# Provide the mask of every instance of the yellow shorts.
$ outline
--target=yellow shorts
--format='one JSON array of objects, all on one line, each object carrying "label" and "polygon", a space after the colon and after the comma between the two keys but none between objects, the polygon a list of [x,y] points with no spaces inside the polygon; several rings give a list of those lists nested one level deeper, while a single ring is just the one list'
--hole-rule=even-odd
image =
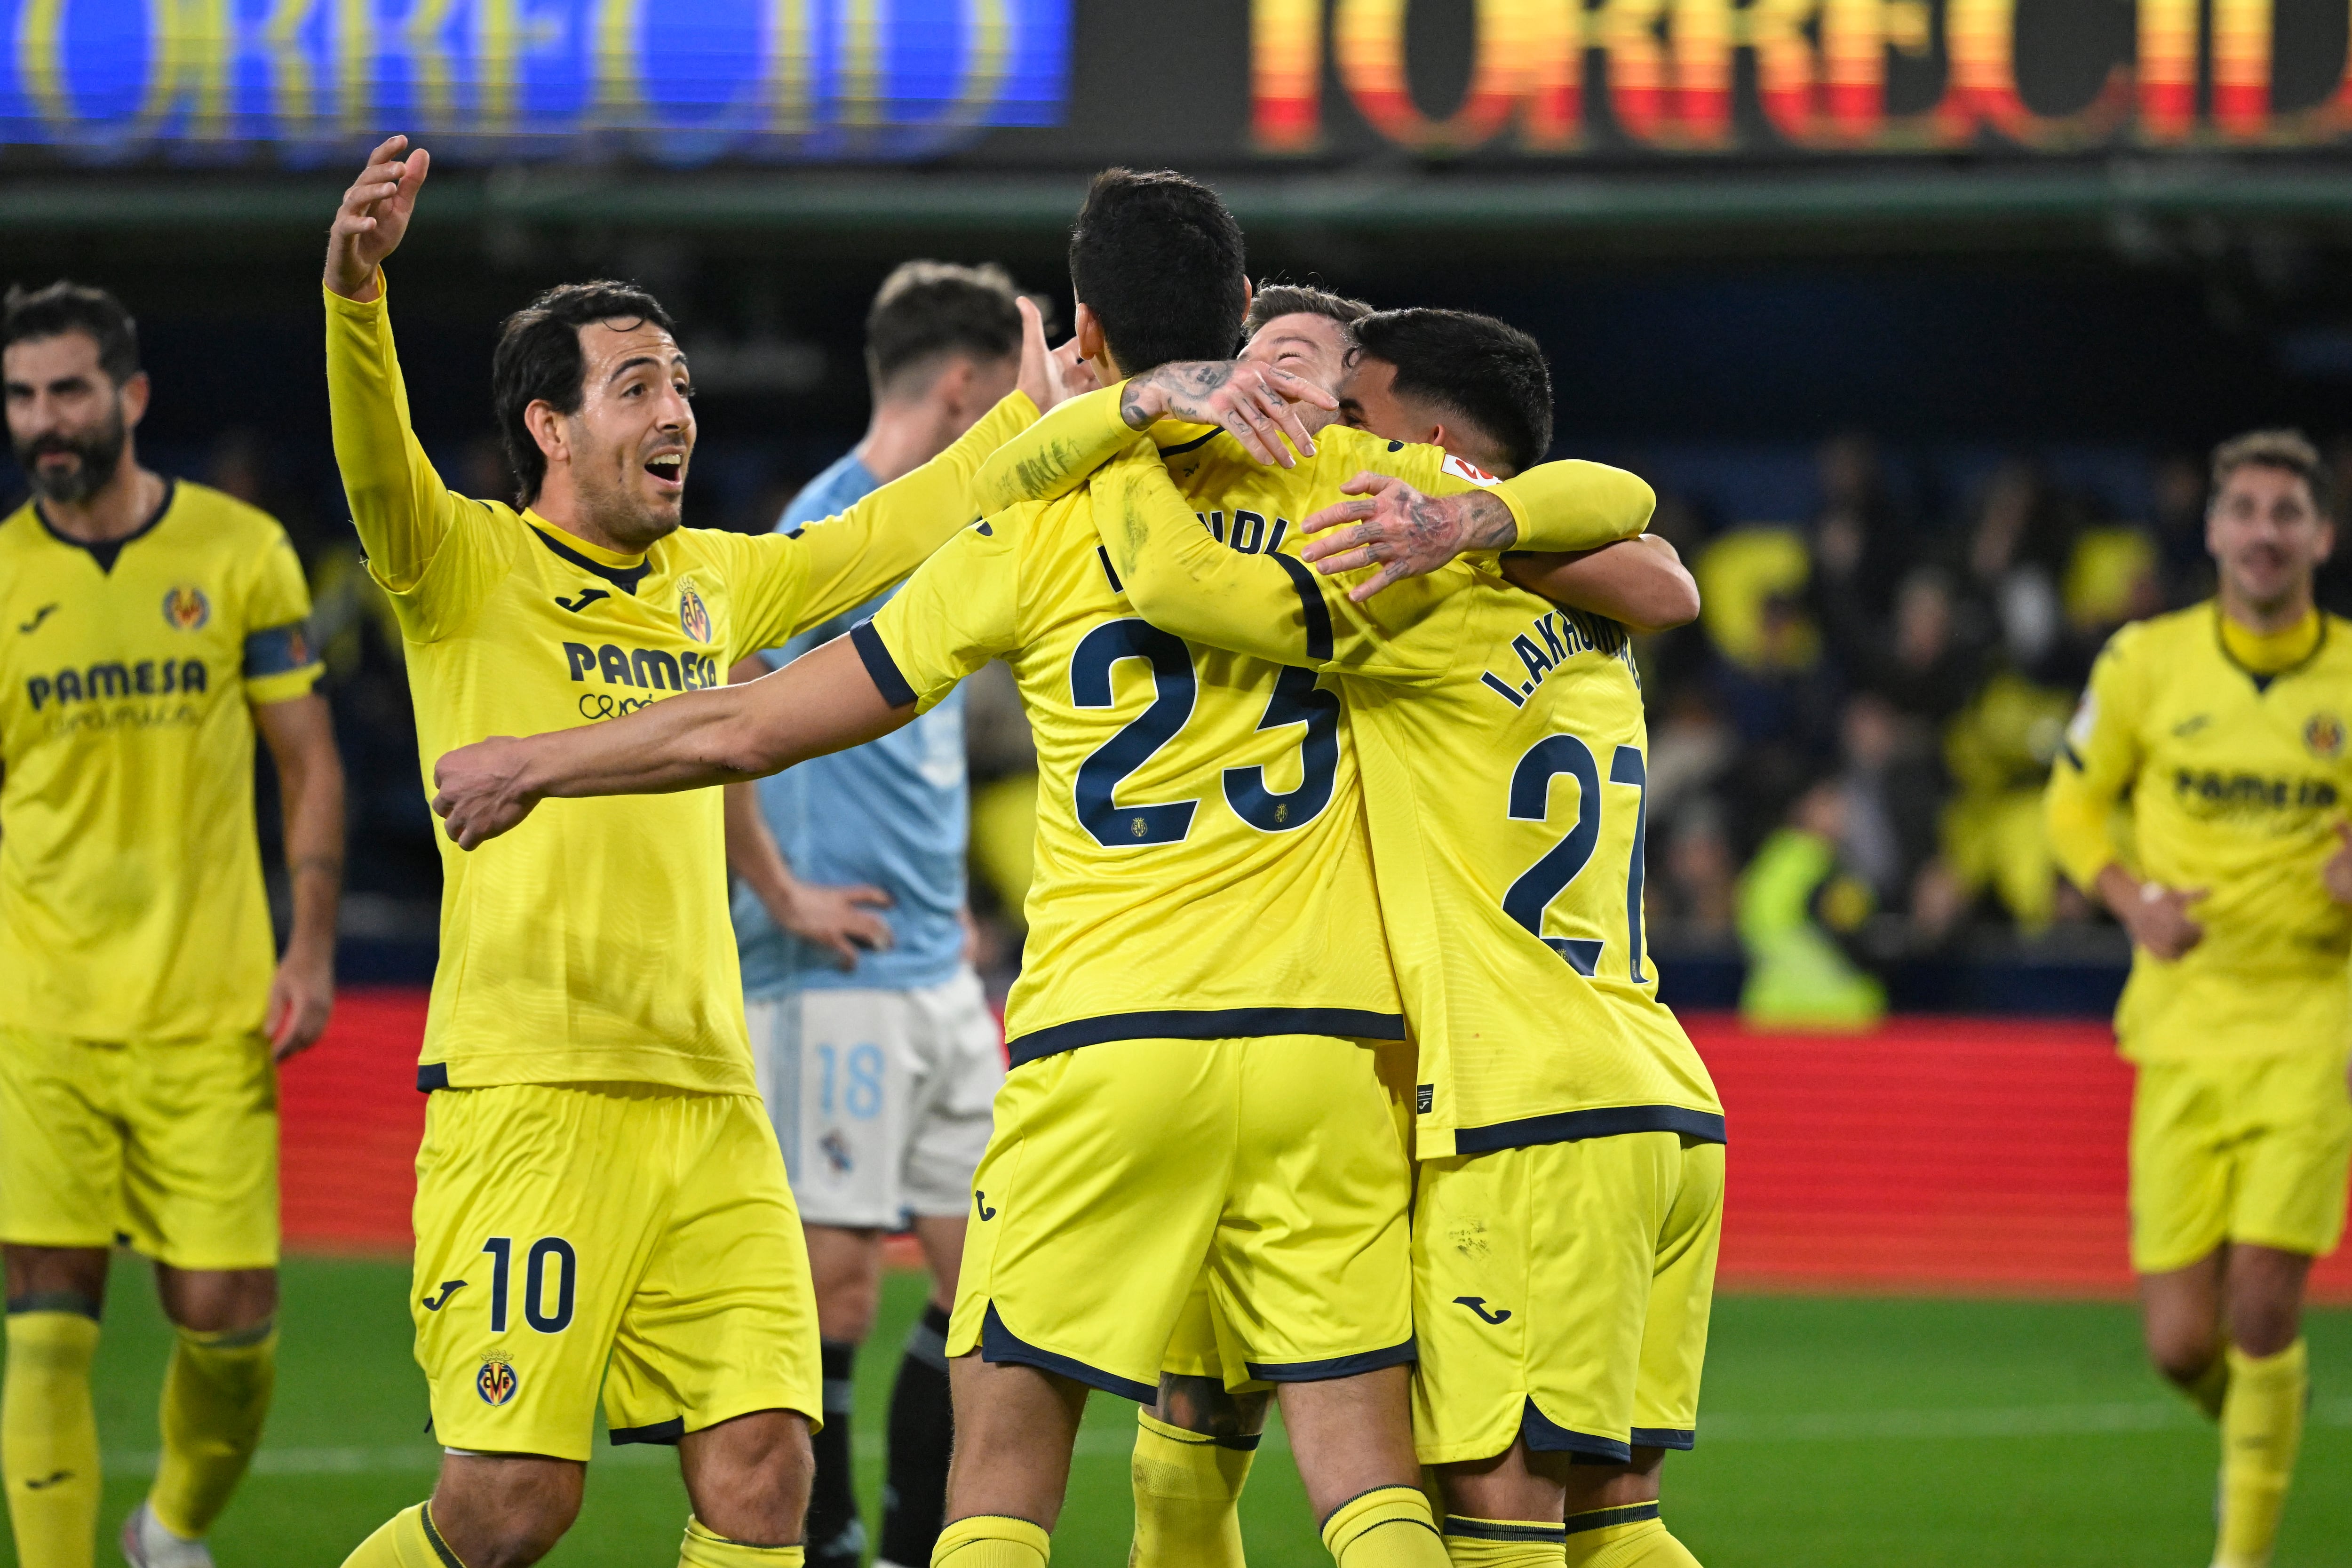
[{"label": "yellow shorts", "polygon": [[1724,1146],[1654,1131],[1423,1162],[1413,1231],[1415,1307],[1421,1357],[1414,1390],[1415,1446],[1422,1463],[1432,1465],[1491,1458],[1524,1436],[1529,1447],[1609,1463],[1626,1463],[1633,1447],[1692,1447],[1722,1215]]},{"label": "yellow shorts", "polygon": [[979,1170],[948,1353],[1038,1367],[1143,1403],[1153,1399],[1165,1352],[1195,1282],[1202,1279],[1233,1367],[1256,1381],[1318,1381],[1411,1362],[1413,1356],[1407,1219],[1411,1181],[1382,1070],[1409,1069],[1409,1058],[1331,1037],[1288,1036],[1212,1040],[1133,1039],[1087,1046],[1014,1068],[996,1100],[994,1133]]},{"label": "yellow shorts", "polygon": [[105,1247],[121,1241],[175,1268],[208,1270],[273,1268],[279,1258],[278,1079],[268,1042],[255,1034],[176,1041],[102,1042],[0,1028],[0,1241],[25,1246]]},{"label": "yellow shorts", "polygon": [[418,1161],[412,1312],[437,1438],[451,1448],[587,1459],[600,1384],[613,1443],[675,1443],[684,1435],[756,1410],[792,1409],[818,1421],[822,1404],[818,1332],[805,1245],[772,1126],[756,1096],[688,1093],[651,1084],[509,1085],[433,1092]]},{"label": "yellow shorts", "polygon": [[2149,1062],[2137,1066],[2130,1143],[2133,1267],[2142,1274],[2168,1272],[2195,1263],[2226,1241],[2245,1242],[2316,1257],[2334,1251],[2345,1227],[2348,1168],[2352,1168],[2352,1094],[2347,1094],[2347,1055],[2340,1047],[2250,1058]]}]

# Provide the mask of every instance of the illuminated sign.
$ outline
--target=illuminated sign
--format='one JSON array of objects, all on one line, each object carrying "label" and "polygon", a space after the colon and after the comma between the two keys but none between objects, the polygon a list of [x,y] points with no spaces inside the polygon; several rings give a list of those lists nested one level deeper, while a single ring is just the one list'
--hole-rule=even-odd
[{"label": "illuminated sign", "polygon": [[[2121,144],[2310,145],[2335,142],[2352,132],[2352,73],[2343,65],[2347,0],[2137,0],[2137,5],[2092,5],[2089,0],[1475,0],[1463,8],[1475,33],[1466,88],[1448,113],[1423,107],[1407,77],[1407,0],[1252,0],[1252,144],[1259,153],[1302,154],[1328,150],[1327,79],[1384,142],[1418,153],[1570,153],[1605,148],[1698,153],[1777,150],[1918,152],[1990,144],[2045,151]],[[2278,90],[2285,70],[2309,76],[2315,49],[2282,49],[2287,32],[2332,42],[2316,92]],[[2034,75],[2080,82],[2074,103],[2035,106],[2025,84]]]},{"label": "illuminated sign", "polygon": [[343,158],[388,130],[410,132],[445,155],[488,160],[615,154],[681,163],[731,159],[908,158],[950,149],[988,128],[1058,123],[1066,93],[1071,0],[0,0],[0,142],[44,144],[110,157],[236,158],[261,150],[291,163]]}]

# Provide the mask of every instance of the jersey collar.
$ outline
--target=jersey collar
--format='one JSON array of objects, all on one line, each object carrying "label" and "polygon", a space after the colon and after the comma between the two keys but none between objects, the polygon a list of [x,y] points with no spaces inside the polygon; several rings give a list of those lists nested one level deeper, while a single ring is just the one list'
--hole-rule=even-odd
[{"label": "jersey collar", "polygon": [[2225,615],[2217,597],[2213,602],[2215,642],[2226,662],[2237,668],[2251,680],[2259,695],[2266,693],[2269,686],[2279,679],[2294,673],[2310,665],[2325,649],[2330,635],[2329,618],[2326,612],[2315,610],[2318,622],[2318,633],[2309,652],[2294,663],[2268,673],[2254,670],[2242,662],[2231,649],[2224,626]]},{"label": "jersey collar", "polygon": [[633,561],[567,535],[560,541],[535,514],[526,512],[525,520],[537,538],[558,557],[608,582],[634,596],[639,584],[654,570],[642,555]]},{"label": "jersey collar", "polygon": [[89,552],[104,574],[109,575],[125,546],[152,531],[169,511],[176,496],[176,479],[166,476],[162,498],[152,513],[131,532],[120,538],[96,542],[79,540],[62,533],[47,518],[37,499],[33,503],[34,513],[45,531],[59,543]]}]

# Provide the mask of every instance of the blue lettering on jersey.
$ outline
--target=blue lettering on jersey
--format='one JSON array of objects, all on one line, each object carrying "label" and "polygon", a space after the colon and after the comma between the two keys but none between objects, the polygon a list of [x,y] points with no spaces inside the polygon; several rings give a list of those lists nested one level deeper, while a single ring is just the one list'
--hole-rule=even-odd
[{"label": "blue lettering on jersey", "polygon": [[1529,630],[1514,636],[1507,646],[1509,655],[1516,659],[1521,679],[1482,671],[1480,682],[1516,708],[1521,706],[1548,676],[1571,658],[1590,652],[1619,659],[1639,679],[1629,636],[1622,626],[1603,617],[1572,610],[1553,610],[1534,618]]},{"label": "blue lettering on jersey", "polygon": [[83,668],[68,668],[47,677],[29,677],[26,691],[34,712],[53,701],[60,705],[137,696],[192,694],[208,690],[207,667],[198,660],[148,659],[132,662],[104,661]]},{"label": "blue lettering on jersey", "polygon": [[593,673],[606,685],[654,690],[687,690],[709,689],[719,684],[718,668],[714,658],[689,653],[681,657],[659,648],[625,648],[611,643],[596,646],[567,641],[562,645],[570,667],[570,680],[580,684]]}]

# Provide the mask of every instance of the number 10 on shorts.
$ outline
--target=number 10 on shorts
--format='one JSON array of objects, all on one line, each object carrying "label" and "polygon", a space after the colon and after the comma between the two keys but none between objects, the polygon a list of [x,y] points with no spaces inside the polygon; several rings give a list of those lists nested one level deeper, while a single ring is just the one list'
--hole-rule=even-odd
[{"label": "number 10 on shorts", "polygon": [[[527,1253],[522,1295],[522,1315],[531,1328],[543,1333],[557,1333],[569,1326],[574,1312],[577,1269],[576,1255],[571,1242],[560,1237],[545,1237],[531,1243]],[[480,1250],[494,1260],[490,1289],[490,1331],[503,1334],[509,1324],[514,1241],[510,1237],[489,1237]],[[551,1274],[554,1302],[552,1310],[546,1310]]]}]

